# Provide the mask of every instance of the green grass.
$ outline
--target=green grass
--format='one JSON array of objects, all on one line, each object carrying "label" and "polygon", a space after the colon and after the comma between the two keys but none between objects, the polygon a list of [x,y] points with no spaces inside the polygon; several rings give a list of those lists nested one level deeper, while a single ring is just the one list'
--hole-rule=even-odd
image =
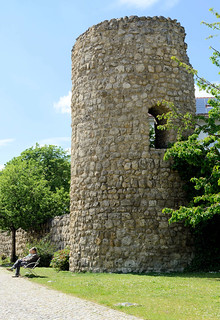
[{"label": "green grass", "polygon": [[[220,273],[202,273],[158,274],[141,275],[123,274],[103,274],[62,272],[57,273],[54,269],[48,268],[37,268],[36,270],[38,277],[30,277],[31,282],[32,281],[60,291],[107,306],[144,319],[151,320],[215,320],[220,319]],[[139,306],[122,307],[114,305],[123,302],[135,303]],[[25,276],[25,271],[22,267],[22,275]]]}]

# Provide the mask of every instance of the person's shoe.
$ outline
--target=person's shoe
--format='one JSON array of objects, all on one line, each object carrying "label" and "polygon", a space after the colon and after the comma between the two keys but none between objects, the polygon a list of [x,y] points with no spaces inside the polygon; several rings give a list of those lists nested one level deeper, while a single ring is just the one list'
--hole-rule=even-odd
[{"label": "person's shoe", "polygon": [[19,277],[21,275],[15,275],[11,277],[15,278],[13,277]]},{"label": "person's shoe", "polygon": [[13,272],[13,268],[7,268],[7,270]]}]

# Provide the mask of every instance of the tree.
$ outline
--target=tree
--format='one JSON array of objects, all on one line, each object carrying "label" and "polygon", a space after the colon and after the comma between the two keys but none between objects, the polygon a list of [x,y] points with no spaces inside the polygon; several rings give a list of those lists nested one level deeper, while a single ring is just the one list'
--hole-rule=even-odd
[{"label": "tree", "polygon": [[[165,208],[164,212],[171,214],[170,222],[176,222],[184,219],[185,224],[195,228],[200,222],[204,222],[210,219],[215,215],[220,213],[220,152],[219,154],[220,142],[219,134],[220,132],[220,126],[215,122],[220,121],[220,109],[218,105],[209,112],[208,117],[203,119],[205,124],[195,129],[194,133],[185,140],[178,141],[170,148],[166,151],[165,160],[172,158],[173,162],[173,166],[179,173],[185,183],[185,189],[187,193],[188,202],[188,206],[182,206],[177,210]],[[204,131],[207,133],[207,137],[201,140],[198,139],[200,131]]]},{"label": "tree", "polygon": [[[47,145],[40,147],[40,145],[36,143],[35,147],[32,147],[23,151],[19,157],[17,157],[22,161],[29,161],[30,159],[35,160],[42,169],[49,186],[50,186],[51,191],[55,191],[57,187],[58,188],[63,187],[65,191],[69,192],[70,184],[70,156],[60,147],[52,145]],[[8,164],[16,162],[17,158],[13,158]]]},{"label": "tree", "polygon": [[[206,248],[209,242],[209,254],[216,258],[216,265],[220,263],[219,236],[220,232],[219,228],[220,224],[220,87],[217,83],[212,83],[203,78],[198,75],[198,71],[180,61],[175,57],[172,58],[179,63],[179,65],[194,74],[198,85],[201,89],[205,90],[214,97],[207,102],[213,107],[208,113],[208,117],[202,116],[196,116],[188,113],[184,114],[179,113],[177,108],[173,104],[169,104],[170,110],[167,114],[160,116],[168,121],[160,129],[165,129],[174,128],[176,120],[178,120],[177,128],[177,142],[165,152],[165,160],[172,159],[173,163],[173,167],[177,170],[185,183],[185,188],[188,200],[188,204],[177,209],[166,208],[162,211],[171,215],[170,223],[181,221],[195,230],[197,234],[197,241],[199,238],[200,254]],[[211,47],[213,52],[211,58],[212,63],[218,68],[220,68],[220,52]],[[214,30],[220,30],[220,22],[212,23],[203,23]],[[199,134],[202,132],[206,133],[206,137],[199,141]],[[199,263],[204,264],[211,261],[203,257]],[[194,132],[188,137],[183,133],[189,130]],[[209,10],[219,19],[220,15],[212,9]],[[198,120],[202,120],[203,124],[198,126]]]},{"label": "tree", "polygon": [[[161,117],[167,119],[166,125],[160,127],[164,129],[174,128],[176,119],[182,122],[181,127],[178,122],[178,130],[177,141],[172,147],[168,149],[165,155],[166,160],[172,158],[174,168],[177,169],[185,182],[185,188],[187,192],[189,202],[187,206],[182,206],[177,210],[165,208],[164,211],[172,214],[170,222],[174,222],[184,220],[186,224],[195,227],[201,222],[210,219],[215,215],[220,213],[220,150],[219,152],[220,144],[220,85],[212,83],[198,76],[198,72],[191,67],[184,64],[174,58],[179,64],[195,75],[199,87],[205,90],[213,95],[214,99],[211,99],[207,102],[214,108],[208,112],[208,117],[202,116],[196,116],[188,113],[184,115],[178,112],[174,105],[169,104],[171,111]],[[219,68],[220,52],[212,48],[214,51],[211,59],[212,63]],[[220,22],[211,24],[203,23],[211,28],[220,30]],[[194,129],[194,133],[186,139],[184,137],[184,130]],[[202,131],[206,133],[206,138],[199,140],[199,135]],[[195,125],[199,120],[203,120],[203,124],[195,128]],[[209,9],[215,14],[218,19],[220,15],[212,9]]]},{"label": "tree", "polygon": [[[32,230],[37,230],[42,223],[55,216],[69,213],[69,194],[70,172],[70,165],[69,158],[62,149],[52,146],[45,146],[41,148],[37,144],[36,147],[25,150],[21,155],[8,162],[0,174],[0,225],[1,229],[11,231],[12,235],[12,246],[11,261],[14,261],[16,256],[16,231],[20,228],[27,231]],[[62,168],[63,170],[63,181],[62,178]],[[58,173],[56,178],[56,169]]]}]

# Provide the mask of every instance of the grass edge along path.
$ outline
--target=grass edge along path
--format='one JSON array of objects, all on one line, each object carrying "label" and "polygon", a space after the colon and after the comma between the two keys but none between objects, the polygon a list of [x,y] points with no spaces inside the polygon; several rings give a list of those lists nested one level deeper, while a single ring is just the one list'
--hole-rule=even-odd
[{"label": "grass edge along path", "polygon": [[[83,299],[92,301],[99,304],[148,320],[215,320],[220,319],[220,273],[193,273],[149,274],[145,275],[123,274],[89,273],[74,273],[66,271],[58,272],[50,268],[36,268],[37,276],[28,278],[32,281],[62,292],[76,296]],[[124,301],[135,305],[129,306],[116,306]],[[22,275],[25,276],[25,271],[22,267]]]},{"label": "grass edge along path", "polygon": [[[37,277],[28,276],[25,269],[21,268],[21,275],[31,281],[45,286],[52,289],[103,305],[122,312],[139,317],[146,320],[216,320],[220,319],[220,272],[216,273],[193,273],[147,274],[143,275],[131,274],[84,273],[74,273],[67,271],[57,272],[51,268],[36,268]],[[134,304],[130,306],[116,305],[125,302]],[[9,266],[5,262],[2,267]]]}]

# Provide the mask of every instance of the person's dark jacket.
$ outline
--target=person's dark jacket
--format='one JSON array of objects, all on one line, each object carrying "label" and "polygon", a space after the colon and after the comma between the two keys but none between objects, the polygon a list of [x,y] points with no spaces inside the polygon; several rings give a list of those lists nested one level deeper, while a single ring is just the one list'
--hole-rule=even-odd
[{"label": "person's dark jacket", "polygon": [[27,257],[23,260],[28,264],[34,262],[36,262],[37,261],[39,257],[38,254],[34,254],[29,257]]}]

